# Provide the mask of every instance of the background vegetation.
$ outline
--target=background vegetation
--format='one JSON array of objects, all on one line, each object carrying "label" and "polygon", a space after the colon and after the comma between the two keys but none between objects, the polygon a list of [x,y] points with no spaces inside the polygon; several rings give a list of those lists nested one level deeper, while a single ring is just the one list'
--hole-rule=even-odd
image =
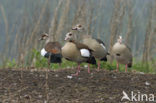
[{"label": "background vegetation", "polygon": [[[121,34],[124,38],[124,41],[131,47],[133,54],[134,58],[133,69],[144,72],[149,72],[153,73],[156,72],[156,59],[155,61],[156,55],[156,0],[0,0],[0,62],[1,68],[16,67],[39,67],[37,68],[47,67],[47,60],[40,56],[39,52],[42,48],[44,46],[44,42],[39,42],[38,39],[41,33],[45,32],[49,33],[52,41],[60,41],[63,46],[64,42],[63,39],[66,33],[70,30],[72,26],[78,23],[85,25],[88,34],[101,39],[105,42],[110,52],[112,46],[116,41],[117,36]],[[63,68],[68,68],[73,67],[77,64],[63,60],[65,61],[60,67],[56,64],[52,65],[52,69]],[[116,64],[115,63],[111,64],[109,62],[102,64],[103,68],[114,69]],[[125,66],[121,66],[121,70],[123,70]],[[83,64],[84,67],[87,64]]]}]

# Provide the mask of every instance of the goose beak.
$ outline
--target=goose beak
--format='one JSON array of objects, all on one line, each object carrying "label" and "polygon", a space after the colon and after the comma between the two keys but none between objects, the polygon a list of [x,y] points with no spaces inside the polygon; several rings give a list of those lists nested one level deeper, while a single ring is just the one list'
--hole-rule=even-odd
[{"label": "goose beak", "polygon": [[110,55],[109,51],[108,53],[107,51],[107,55]]},{"label": "goose beak", "polygon": [[65,42],[68,38],[69,37],[65,37],[64,41],[65,39]]},{"label": "goose beak", "polygon": [[44,39],[40,38],[38,40],[40,41]]},{"label": "goose beak", "polygon": [[72,28],[72,30],[77,30],[76,26],[75,28]]}]

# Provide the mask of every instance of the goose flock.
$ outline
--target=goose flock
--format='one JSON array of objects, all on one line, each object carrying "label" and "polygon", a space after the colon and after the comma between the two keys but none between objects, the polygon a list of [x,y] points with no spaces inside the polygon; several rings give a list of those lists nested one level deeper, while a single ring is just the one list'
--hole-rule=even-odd
[{"label": "goose flock", "polygon": [[[124,43],[123,42],[122,36],[119,36],[116,43],[115,43],[111,49],[112,50],[110,54],[104,42],[100,39],[94,38],[90,35],[89,35],[85,32],[85,28],[80,24],[78,24],[72,28],[70,32],[68,32],[65,36],[65,43],[63,47],[61,45],[58,41],[51,42],[47,33],[44,33],[40,36],[42,37],[38,40],[46,40],[45,45],[45,47],[40,51],[41,55],[48,59],[48,63],[50,66],[50,63],[58,63],[60,64],[62,62],[62,58],[64,58],[69,61],[76,62],[78,66],[77,67],[77,71],[75,74],[71,74],[74,76],[78,76],[80,72],[80,64],[83,63],[88,63],[88,73],[90,73],[90,64],[96,65],[96,63],[98,66],[97,71],[100,71],[100,62],[103,61],[107,62],[108,58],[109,55],[113,56],[117,62],[116,72],[117,71],[119,71],[119,63],[125,65],[125,72],[127,72],[127,68],[130,67],[132,67],[132,53],[130,48]],[[96,61],[96,59],[97,60],[97,64]],[[79,36],[79,40],[78,38]]]}]

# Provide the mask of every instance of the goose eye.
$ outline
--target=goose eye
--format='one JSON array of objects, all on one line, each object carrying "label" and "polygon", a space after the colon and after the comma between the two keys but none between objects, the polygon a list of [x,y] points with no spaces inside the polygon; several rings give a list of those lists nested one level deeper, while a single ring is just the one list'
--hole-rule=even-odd
[{"label": "goose eye", "polygon": [[72,35],[70,32],[69,36],[73,36]]},{"label": "goose eye", "polygon": [[83,26],[79,25],[77,26],[80,28]]},{"label": "goose eye", "polygon": [[48,35],[44,34],[43,33],[42,37],[48,37]]}]

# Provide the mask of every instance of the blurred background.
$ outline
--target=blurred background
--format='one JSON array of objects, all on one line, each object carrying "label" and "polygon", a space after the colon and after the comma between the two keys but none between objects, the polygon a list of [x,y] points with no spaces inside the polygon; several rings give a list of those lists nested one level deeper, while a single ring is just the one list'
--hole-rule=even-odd
[{"label": "blurred background", "polygon": [[39,55],[40,49],[44,46],[44,42],[39,42],[38,40],[40,36],[43,32],[49,33],[52,41],[56,40],[63,44],[64,44],[63,39],[66,33],[70,31],[73,25],[80,24],[85,25],[88,34],[92,35],[94,37],[102,39],[105,43],[107,47],[110,51],[112,46],[115,43],[118,36],[122,35],[124,39],[124,42],[128,44],[132,50],[134,58],[134,64],[138,64],[140,69],[146,64],[147,73],[152,68],[152,72],[156,71],[156,17],[156,0],[0,0],[0,63],[0,67],[15,66],[34,66],[38,62],[39,65],[42,60],[38,61],[40,59]]}]

